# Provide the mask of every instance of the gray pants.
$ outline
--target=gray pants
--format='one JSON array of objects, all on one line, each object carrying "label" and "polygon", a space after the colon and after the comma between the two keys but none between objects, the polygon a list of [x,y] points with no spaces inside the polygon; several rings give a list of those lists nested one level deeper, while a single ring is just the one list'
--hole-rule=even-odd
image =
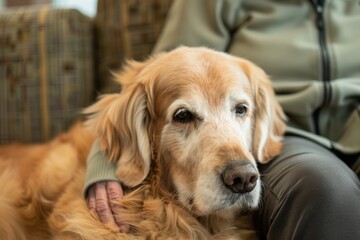
[{"label": "gray pants", "polygon": [[293,239],[306,240],[337,240],[360,239],[360,159],[350,164],[350,167],[328,150],[310,141],[296,137],[285,137],[285,146],[280,156],[274,159],[268,164],[259,166],[262,175],[263,185],[263,199],[255,219],[261,239],[278,240],[289,240]]}]

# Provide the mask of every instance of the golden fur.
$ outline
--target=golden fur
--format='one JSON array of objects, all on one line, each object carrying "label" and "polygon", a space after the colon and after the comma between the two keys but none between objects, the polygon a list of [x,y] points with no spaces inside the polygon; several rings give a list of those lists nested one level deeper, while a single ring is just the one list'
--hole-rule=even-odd
[{"label": "golden fur", "polygon": [[[121,93],[106,95],[84,111],[88,116],[86,123],[87,129],[80,123],[47,144],[27,145],[16,144],[0,147],[0,227],[0,239],[222,239],[254,238],[250,222],[239,216],[240,210],[256,208],[259,201],[261,184],[259,179],[253,191],[245,193],[235,193],[223,186],[219,175],[230,163],[247,161],[256,169],[256,161],[265,163],[278,154],[282,146],[281,141],[285,126],[283,112],[275,99],[271,84],[264,72],[249,61],[203,48],[191,48],[181,47],[171,52],[158,55],[142,63],[130,62],[121,74],[116,75],[116,79],[122,86]],[[124,198],[117,203],[123,207],[116,213],[131,226],[130,233],[126,234],[118,232],[110,226],[101,224],[95,213],[90,213],[81,194],[82,190],[87,155],[95,137],[99,139],[100,144],[111,160],[122,166],[116,169],[117,176],[129,189]],[[237,112],[237,105],[246,106],[246,113]]]}]

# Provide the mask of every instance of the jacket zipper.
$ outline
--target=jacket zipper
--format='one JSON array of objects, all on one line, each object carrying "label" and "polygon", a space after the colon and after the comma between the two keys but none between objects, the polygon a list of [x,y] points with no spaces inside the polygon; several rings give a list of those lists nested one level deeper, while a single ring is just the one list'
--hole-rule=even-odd
[{"label": "jacket zipper", "polygon": [[315,133],[319,135],[320,133],[319,121],[320,119],[320,113],[323,108],[330,103],[331,96],[330,73],[330,62],[329,55],[326,43],[326,37],[324,19],[323,12],[324,8],[324,0],[310,0],[316,13],[316,24],[318,31],[320,50],[321,54],[322,72],[322,79],[324,91],[324,96],[323,101],[319,108],[315,110],[313,114],[313,118],[315,129]]}]

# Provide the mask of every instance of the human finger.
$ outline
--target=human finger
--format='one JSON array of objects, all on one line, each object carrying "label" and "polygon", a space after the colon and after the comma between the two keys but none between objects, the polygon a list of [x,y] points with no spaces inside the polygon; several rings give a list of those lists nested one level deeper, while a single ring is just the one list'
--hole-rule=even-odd
[{"label": "human finger", "polygon": [[106,182],[98,182],[100,183],[95,183],[95,187],[96,187],[95,193],[96,203],[95,202],[96,212],[99,217],[101,222],[105,224],[109,224],[113,226],[117,226],[115,222],[113,214],[110,208],[109,203],[108,196],[106,190]]},{"label": "human finger", "polygon": [[96,212],[96,205],[95,188],[95,184],[91,186],[90,187],[88,191],[87,199],[87,203],[88,207],[91,212]]},{"label": "human finger", "polygon": [[122,221],[121,217],[122,216],[118,214],[120,208],[122,207],[116,202],[123,198],[124,195],[122,187],[120,183],[116,181],[108,181],[106,185],[109,202],[110,208],[114,216],[115,223],[119,226],[122,232],[128,232],[129,230],[129,225]]}]

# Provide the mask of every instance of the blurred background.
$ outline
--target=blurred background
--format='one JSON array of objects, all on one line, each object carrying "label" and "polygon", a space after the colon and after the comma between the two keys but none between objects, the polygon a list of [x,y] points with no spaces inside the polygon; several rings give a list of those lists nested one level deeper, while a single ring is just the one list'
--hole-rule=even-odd
[{"label": "blurred background", "polygon": [[22,6],[26,6],[38,4],[51,4],[55,7],[65,7],[78,9],[81,12],[91,17],[95,17],[96,11],[97,0],[0,0],[0,7],[7,7]]},{"label": "blurred background", "polygon": [[29,143],[44,142],[69,129],[75,122],[83,119],[82,109],[94,102],[100,94],[112,92],[120,92],[120,87],[114,82],[111,72],[120,70],[127,59],[144,60],[149,56],[165,22],[172,0],[0,0],[0,144],[16,141]]},{"label": "blurred background", "polygon": [[50,4],[54,6],[55,7],[65,7],[74,8],[89,16],[94,17],[96,13],[97,1],[98,0],[0,0],[0,7],[2,7],[25,6],[43,4]]}]

